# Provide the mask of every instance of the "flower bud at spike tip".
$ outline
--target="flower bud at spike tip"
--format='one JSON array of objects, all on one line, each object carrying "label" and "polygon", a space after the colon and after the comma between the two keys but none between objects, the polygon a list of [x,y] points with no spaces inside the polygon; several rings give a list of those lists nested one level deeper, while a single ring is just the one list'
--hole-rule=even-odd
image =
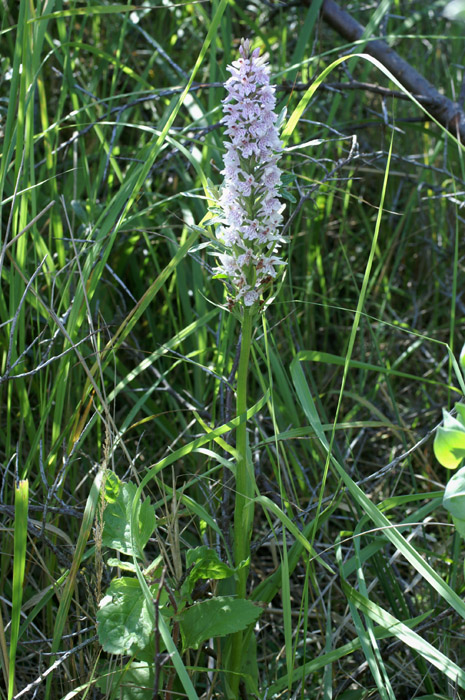
[{"label": "flower bud at spike tip", "polygon": [[248,307],[254,306],[270,283],[277,277],[280,267],[286,263],[275,254],[283,240],[279,233],[284,206],[278,200],[278,189],[282,173],[277,165],[282,149],[276,124],[278,118],[274,111],[276,105],[275,88],[270,86],[269,66],[259,55],[260,49],[250,50],[250,41],[243,39],[239,50],[240,56],[228,69],[232,76],[224,83],[228,94],[223,102],[225,132],[230,141],[225,144],[226,150],[223,169],[224,181],[219,201],[221,212],[221,221],[217,231],[217,237],[224,247],[223,253],[215,253],[219,263],[214,273],[228,278],[234,289],[231,302],[241,301]]}]

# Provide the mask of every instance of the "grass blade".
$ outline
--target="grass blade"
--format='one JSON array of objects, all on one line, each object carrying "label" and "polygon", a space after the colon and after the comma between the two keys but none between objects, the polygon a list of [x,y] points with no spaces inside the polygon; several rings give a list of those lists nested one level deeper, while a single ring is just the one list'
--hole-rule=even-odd
[{"label": "grass blade", "polygon": [[15,686],[15,667],[20,621],[23,591],[27,546],[29,485],[27,480],[21,480],[17,485],[15,491],[14,549],[13,580],[12,611],[10,640],[9,667],[8,700],[12,699]]}]

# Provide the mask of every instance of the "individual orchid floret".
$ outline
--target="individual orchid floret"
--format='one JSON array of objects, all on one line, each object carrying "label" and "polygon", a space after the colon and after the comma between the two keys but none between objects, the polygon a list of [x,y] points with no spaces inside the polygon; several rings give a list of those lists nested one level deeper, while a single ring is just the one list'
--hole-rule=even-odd
[{"label": "individual orchid floret", "polygon": [[269,286],[285,263],[276,253],[283,241],[280,231],[283,207],[277,196],[282,174],[277,164],[282,150],[277,124],[275,87],[270,85],[270,70],[258,48],[251,51],[249,40],[242,40],[239,52],[240,58],[227,67],[232,76],[225,83],[227,95],[223,102],[225,132],[230,141],[225,144],[224,167],[222,171],[224,181],[218,203],[221,211],[217,237],[225,249],[223,253],[216,253],[219,264],[215,270],[216,276],[228,279],[233,288],[231,302],[241,301],[248,307],[255,305]]}]

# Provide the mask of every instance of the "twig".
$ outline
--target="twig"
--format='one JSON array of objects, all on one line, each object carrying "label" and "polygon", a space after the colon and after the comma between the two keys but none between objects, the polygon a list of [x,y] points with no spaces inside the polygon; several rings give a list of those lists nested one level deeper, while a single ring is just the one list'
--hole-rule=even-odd
[{"label": "twig", "polygon": [[9,337],[9,341],[5,366],[5,374],[0,379],[0,383],[6,380],[12,368],[11,363],[11,358],[16,327],[22,307],[28,292],[37,276],[41,270],[47,257],[47,254],[39,264],[26,285],[26,287],[20,300],[13,318],[11,322],[11,327]]},{"label": "twig", "polygon": [[4,375],[0,376],[0,384],[4,383],[5,381],[29,377],[34,375],[52,363],[60,359],[70,352],[78,347],[83,343],[88,341],[89,337],[86,337],[73,344],[62,352],[42,362],[36,367],[31,370],[22,373],[11,375],[11,371],[20,363],[45,331],[45,328],[41,332],[21,354]]},{"label": "twig", "polygon": [[[73,632],[62,636],[61,640],[68,639],[72,639],[76,637],[81,636],[85,633],[92,631],[95,631],[96,626],[94,623],[93,625]],[[21,640],[21,645],[26,645],[53,644],[53,638],[44,638],[39,639]],[[48,656],[52,655],[51,652],[47,652],[41,651],[42,656]],[[62,652],[58,654],[61,656],[66,652]]]},{"label": "twig", "polygon": [[63,443],[63,450],[64,454],[63,463],[56,476],[54,482],[51,487],[48,486],[45,473],[42,462],[42,441],[40,441],[40,446],[39,463],[41,474],[47,490],[47,496],[44,506],[40,536],[41,537],[45,531],[47,515],[52,498],[55,498],[61,505],[66,507],[66,504],[58,497],[57,493],[64,479],[68,465],[74,455],[79,441],[74,442],[70,451],[66,454],[66,445]]},{"label": "twig", "polygon": [[[27,225],[13,238],[4,245],[4,249],[5,251],[9,248],[23,235],[33,226],[37,223],[38,220],[54,206],[56,202],[52,200],[33,218],[29,221]],[[2,252],[3,255],[3,249]]]},{"label": "twig", "polygon": [[[409,100],[409,96],[399,90],[395,90],[373,83],[350,79],[349,82],[322,82],[319,88],[331,92],[344,92],[348,90],[360,90],[366,92],[371,92],[386,97],[391,97],[403,100]],[[312,85],[313,81],[305,83],[284,83],[276,88],[279,91],[283,91],[287,93],[298,92],[302,92],[306,90]],[[423,104],[428,104],[428,97],[421,94],[413,94],[414,97]]]},{"label": "twig", "polygon": [[[47,511],[62,515],[75,517],[79,519],[82,519],[83,512],[71,506],[68,506],[62,502],[60,506],[48,506]],[[15,519],[15,505],[7,505],[0,502],[0,513],[4,513],[12,519]],[[29,504],[28,511],[42,513],[44,512],[44,505],[33,505]],[[37,526],[32,524],[31,531],[37,537]]]},{"label": "twig", "polygon": [[[83,356],[74,344],[67,330],[60,319],[52,308],[46,303],[38,292],[31,285],[31,279],[28,284],[28,286],[41,306],[59,328],[62,334],[73,347],[74,352],[88,379],[90,384],[93,388],[102,408],[103,417],[106,425],[113,428],[114,435],[118,433],[117,428],[108,406],[96,381]],[[118,442],[121,446],[125,455],[132,465],[132,459],[121,437]],[[20,276],[26,281],[26,279],[21,269],[13,259],[12,263]]]},{"label": "twig", "polygon": [[189,77],[188,73],[177,64],[153,37],[144,30],[139,23],[136,23],[130,20],[129,19],[129,24],[134,30],[139,32],[150,45],[157,50],[160,55],[182,78],[187,81]]},{"label": "twig", "polygon": [[96,635],[83,642],[64,654],[59,658],[45,671],[35,680],[29,684],[14,696],[12,700],[18,700],[19,698],[24,696],[45,680],[45,678],[59,666],[63,664],[70,656],[97,640],[97,635]]},{"label": "twig", "polygon": [[358,145],[356,135],[347,138],[351,138],[351,147],[348,155],[344,158],[338,160],[333,168],[317,183],[310,188],[304,193],[299,192],[300,196],[298,204],[297,204],[282,230],[282,236],[284,237],[306,201],[310,198],[312,192],[320,188],[322,184],[332,179],[337,172],[343,167],[344,167],[357,155]]}]

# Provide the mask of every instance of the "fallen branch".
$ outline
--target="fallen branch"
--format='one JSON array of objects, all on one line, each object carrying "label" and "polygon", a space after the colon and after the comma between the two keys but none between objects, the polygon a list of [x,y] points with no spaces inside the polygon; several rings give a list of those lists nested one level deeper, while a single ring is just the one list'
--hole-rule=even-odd
[{"label": "fallen branch", "polygon": [[[363,51],[378,60],[401,82],[403,86],[416,96],[418,100],[429,112],[435,119],[461,141],[465,143],[465,113],[459,104],[451,100],[442,94],[383,41],[378,39],[369,39]],[[348,13],[340,8],[334,0],[324,0],[321,11],[321,15],[325,22],[346,39],[352,43],[362,39],[365,29]],[[307,4],[311,4],[312,0],[307,0]]]}]

